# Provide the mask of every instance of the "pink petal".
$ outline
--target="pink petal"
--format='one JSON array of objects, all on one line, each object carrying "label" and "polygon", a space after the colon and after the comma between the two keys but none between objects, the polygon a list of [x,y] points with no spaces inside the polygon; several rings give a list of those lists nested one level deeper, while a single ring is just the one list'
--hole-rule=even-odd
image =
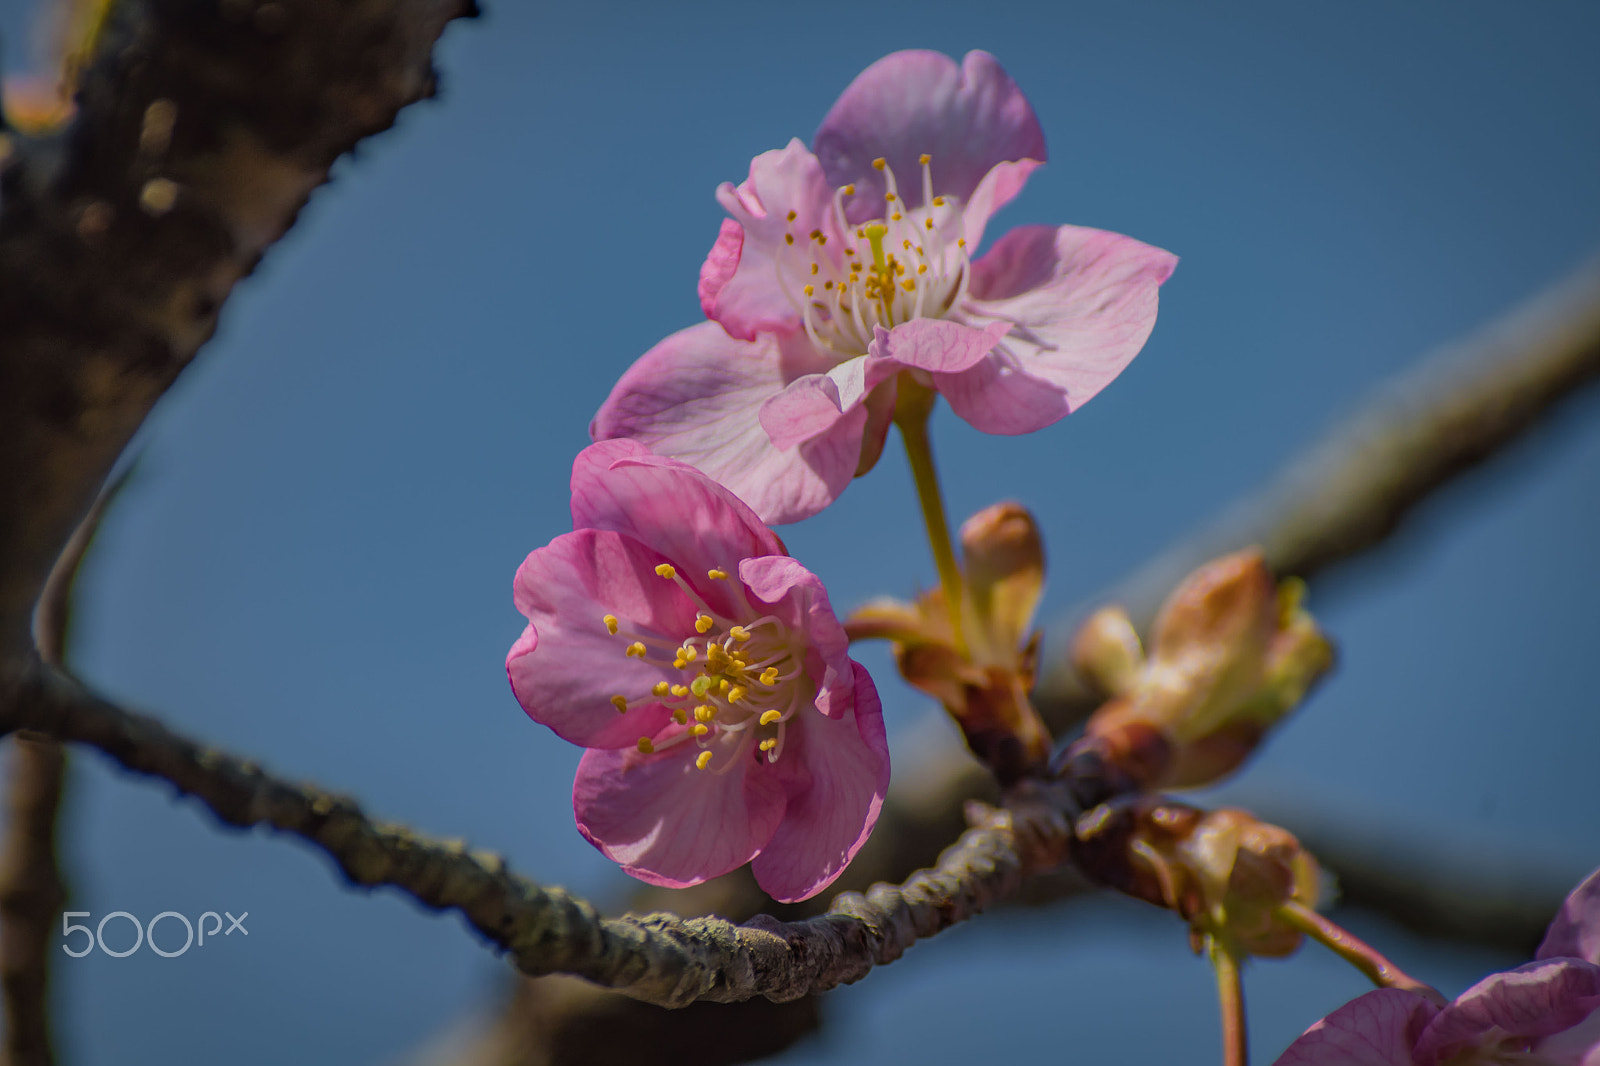
[{"label": "pink petal", "polygon": [[849,359],[821,374],[809,375],[791,382],[784,390],[766,401],[760,412],[760,421],[776,448],[785,449],[829,432],[856,412],[872,389],[902,369],[897,362],[869,355]]},{"label": "pink petal", "polygon": [[[857,185],[858,194],[849,202],[848,217],[853,224],[882,214],[885,177],[871,165],[876,157],[886,158],[910,207],[922,203],[920,154],[930,154],[934,193],[970,200],[985,175],[999,163],[1027,159],[1042,162],[1047,158],[1042,130],[1025,96],[992,56],[980,51],[968,52],[959,68],[948,56],[932,51],[902,51],[879,60],[857,76],[828,113],[812,142],[830,186]],[[991,209],[998,207],[1021,186],[997,190]]]},{"label": "pink petal", "polygon": [[1600,1066],[1600,1009],[1590,1014],[1588,1018],[1572,1027],[1538,1041],[1531,1050],[1543,1060],[1563,1066]]},{"label": "pink petal", "polygon": [[779,760],[767,768],[784,782],[789,800],[781,823],[751,867],[760,887],[779,902],[797,902],[820,893],[839,876],[869,836],[877,820],[890,779],[890,765],[879,697],[865,669],[854,663],[854,710],[838,718],[796,717]]},{"label": "pink petal", "polygon": [[1411,992],[1393,989],[1380,989],[1361,996],[1314,1024],[1276,1060],[1275,1066],[1412,1066],[1417,1061],[1411,1052],[1418,1034],[1438,1009],[1424,997]]},{"label": "pink petal", "polygon": [[876,325],[874,340],[868,349],[871,354],[886,357],[904,366],[939,373],[955,373],[968,369],[990,352],[1011,329],[1010,322],[994,322],[980,328],[949,320],[935,319],[915,319],[888,330]]},{"label": "pink petal", "polygon": [[956,415],[984,433],[1012,435],[1032,432],[1052,424],[1071,412],[1068,397],[1062,389],[1027,372],[1013,353],[1008,341],[968,370],[955,374],[933,374],[934,385]]},{"label": "pink petal", "polygon": [[962,211],[962,229],[969,248],[975,249],[981,246],[988,220],[1002,207],[1018,194],[1033,171],[1041,164],[1032,160],[1023,160],[997,164],[983,178]]},{"label": "pink petal", "polygon": [[704,323],[668,336],[623,375],[590,426],[595,440],[624,437],[640,441],[656,453],[685,461],[726,487],[768,523],[794,522],[821,511],[848,486],[859,460],[862,413],[790,451],[775,448],[759,417],[763,404],[801,376],[826,371],[832,362],[819,356],[802,335],[762,335],[753,342],[733,340],[716,323]]},{"label": "pink petal", "polygon": [[740,578],[755,598],[767,606],[793,632],[802,635],[808,648],[807,674],[819,689],[814,704],[825,716],[838,717],[846,712],[855,684],[853,662],[848,656],[849,639],[833,610],[821,580],[795,560],[785,555],[747,559],[739,565]]},{"label": "pink petal", "polygon": [[678,681],[677,673],[625,655],[628,639],[610,634],[603,621],[605,614],[616,614],[622,628],[671,640],[693,632],[695,609],[679,587],[656,576],[653,570],[664,558],[632,538],[616,532],[585,530],[563,535],[530,554],[519,569],[514,582],[515,606],[529,619],[529,626],[509,652],[506,667],[514,692],[527,714],[568,741],[590,747],[632,746],[640,735],[653,735],[669,718],[669,711],[655,702],[618,714],[610,697],[645,698],[656,681]]},{"label": "pink petal", "polygon": [[718,236],[701,269],[698,286],[698,293],[703,311],[708,319],[715,319],[716,298],[735,274],[742,254],[744,232],[739,223],[730,218],[723,218]]},{"label": "pink petal", "polygon": [[1079,227],[1024,226],[1006,234],[974,264],[970,297],[962,309],[967,320],[976,323],[993,318],[1015,324],[1005,341],[1025,372],[1065,390],[1070,410],[1077,410],[1116,377],[1141,349],[1155,324],[1159,286],[1169,277],[1178,261],[1170,253],[1114,233]]},{"label": "pink petal", "polygon": [[[814,229],[837,236],[831,209],[832,192],[814,155],[796,138],[784,149],[766,152],[752,160],[749,178],[737,188],[724,182],[716,196],[741,231],[737,252],[726,221],[702,271],[700,293],[703,310],[733,337],[753,341],[760,332],[799,329],[799,314],[779,280],[780,250],[787,248],[785,234],[803,242]],[[729,256],[736,256],[730,270]]]},{"label": "pink petal", "polygon": [[1555,957],[1573,957],[1600,964],[1600,869],[1592,873],[1569,894],[1560,911],[1552,922],[1535,956],[1539,960]]},{"label": "pink petal", "polygon": [[700,750],[694,743],[682,743],[671,749],[646,756],[636,749],[587,751],[581,760],[574,785],[574,813],[580,833],[628,873],[651,884],[682,888],[724,874],[750,861],[772,837],[785,810],[783,785],[756,763],[753,754],[725,773],[716,772],[726,754],[718,750],[712,766],[700,771],[693,763]]},{"label": "pink petal", "polygon": [[1507,1038],[1535,1040],[1572,1028],[1600,1007],[1600,966],[1573,959],[1551,959],[1527,964],[1509,972],[1489,975],[1442,1010],[1423,1031],[1416,1046],[1419,1062],[1443,1061],[1487,1041],[1498,1042]]}]

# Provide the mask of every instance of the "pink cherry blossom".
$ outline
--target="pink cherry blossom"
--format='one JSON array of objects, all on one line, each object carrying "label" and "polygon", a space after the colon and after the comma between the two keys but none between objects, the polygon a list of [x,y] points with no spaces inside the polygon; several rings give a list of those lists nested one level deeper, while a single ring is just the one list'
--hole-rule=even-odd
[{"label": "pink cherry blossom", "polygon": [[1092,398],[1133,359],[1154,327],[1159,287],[1175,269],[1175,256],[1125,236],[1074,226],[1023,226],[1004,235],[975,260],[989,217],[1019,192],[1030,173],[1047,159],[1042,131],[1026,98],[992,56],[974,50],[959,65],[940,53],[906,50],[879,60],[857,77],[831,109],[808,150],[799,140],[754,158],[746,182],[721,186],[717,197],[729,215],[701,271],[699,294],[709,322],[673,334],[648,352],[620,380],[590,426],[595,440],[629,437],[693,464],[730,487],[769,522],[792,522],[818,512],[878,458],[894,409],[897,375],[904,372],[942,394],[956,414],[984,433],[1021,434],[1050,425]]},{"label": "pink cherry blossom", "polygon": [[529,717],[584,748],[574,787],[574,811],[582,835],[632,875],[653,884],[683,888],[750,863],[763,890],[788,903],[814,896],[835,879],[865,841],[877,819],[890,774],[880,700],[868,673],[848,656],[848,641],[819,579],[786,554],[782,543],[745,504],[716,482],[683,462],[654,455],[638,442],[621,440],[593,444],[577,457],[572,476],[573,531],[532,552],[516,574],[513,599],[529,623],[506,659],[512,688]]},{"label": "pink cherry blossom", "polygon": [[1600,1066],[1600,872],[1593,872],[1568,898],[1531,963],[1504,973],[1491,974],[1442,1008],[1417,993],[1385,988],[1362,996],[1322,1019],[1291,1045],[1277,1061],[1277,1066],[1570,1066]]}]

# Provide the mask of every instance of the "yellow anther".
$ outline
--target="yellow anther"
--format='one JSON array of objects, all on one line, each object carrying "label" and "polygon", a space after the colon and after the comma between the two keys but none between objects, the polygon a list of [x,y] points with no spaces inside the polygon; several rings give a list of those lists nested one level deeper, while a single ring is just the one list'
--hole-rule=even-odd
[{"label": "yellow anther", "polygon": [[821,238],[822,234],[820,229],[815,229],[809,233],[809,237],[814,240]]},{"label": "yellow anther", "polygon": [[853,183],[845,185],[842,190],[845,195],[854,195],[856,190]]},{"label": "yellow anther", "polygon": [[896,212],[891,215],[891,219],[894,221],[901,221],[903,216],[898,212]]},{"label": "yellow anther", "polygon": [[641,736],[637,742],[637,747],[639,752],[645,754],[652,754],[655,750],[650,738]]},{"label": "yellow anther", "polygon": [[887,162],[885,158],[880,157],[873,160],[872,165],[877,170],[882,171],[886,168]]},{"label": "yellow anther", "polygon": [[695,628],[698,633],[703,634],[709,631],[714,626],[714,620],[706,615],[702,614],[697,616],[695,623]]},{"label": "yellow anther", "polygon": [[793,210],[790,210],[787,215],[787,220],[791,222],[795,221],[797,217],[797,213]]},{"label": "yellow anther", "polygon": [[794,238],[792,234],[786,233],[785,236],[785,240],[786,244],[792,246],[794,242]]},{"label": "yellow anther", "polygon": [[725,677],[718,682],[718,691],[725,695],[730,691],[731,685],[731,681]]},{"label": "yellow anther", "polygon": [[698,705],[694,710],[694,716],[697,722],[709,722],[715,719],[717,713],[714,706],[707,704]]},{"label": "yellow anther", "polygon": [[686,697],[690,691],[688,687],[680,684],[675,684],[670,687],[670,692],[673,697],[680,698]]},{"label": "yellow anther", "polygon": [[686,724],[687,720],[687,712],[681,708],[677,708],[672,713],[672,717],[675,722],[680,725]]},{"label": "yellow anther", "polygon": [[760,716],[759,721],[761,725],[771,725],[779,721],[782,717],[782,713],[775,709],[769,709]]},{"label": "yellow anther", "polygon": [[670,690],[669,682],[661,681],[652,686],[652,695],[658,698],[664,698],[668,697]]},{"label": "yellow anther", "polygon": [[833,280],[828,280],[824,282],[824,290],[832,290],[834,286]]},{"label": "yellow anther", "polygon": [[689,688],[692,693],[698,698],[704,699],[709,691],[712,683],[711,678],[705,675],[701,675],[693,680]]},{"label": "yellow anther", "polygon": [[747,694],[747,689],[742,686],[733,686],[727,691],[726,696],[729,702],[738,702],[743,699]]},{"label": "yellow anther", "polygon": [[779,678],[779,670],[775,667],[769,667],[763,671],[759,678],[760,683],[765,686],[770,687],[774,686],[777,682]]},{"label": "yellow anther", "polygon": [[626,713],[628,706],[628,701],[626,697],[622,695],[615,695],[611,698],[611,702],[619,713]]},{"label": "yellow anther", "polygon": [[938,207],[944,206],[945,202],[945,198],[942,196],[935,196],[932,201],[932,205]]},{"label": "yellow anther", "polygon": [[714,580],[726,580],[728,576],[727,572],[719,569],[713,569],[708,571],[708,578]]},{"label": "yellow anther", "polygon": [[751,637],[751,633],[745,627],[736,625],[730,628],[729,634],[735,641],[742,642],[748,641]]},{"label": "yellow anther", "polygon": [[920,275],[926,273],[928,269],[927,265],[925,263],[919,265],[917,273]]},{"label": "yellow anther", "polygon": [[668,563],[663,563],[655,567],[655,571],[658,576],[667,579],[673,579],[676,575],[675,567]]},{"label": "yellow anther", "polygon": [[909,251],[912,247],[912,242],[908,239],[902,241],[903,250]]},{"label": "yellow anther", "polygon": [[636,641],[628,645],[625,651],[625,657],[631,657],[644,658],[646,654],[647,650],[644,644]]},{"label": "yellow anther", "polygon": [[719,672],[729,663],[729,657],[726,651],[720,644],[712,643],[707,646],[707,668],[713,672]]},{"label": "yellow anther", "polygon": [[708,751],[703,751],[696,757],[695,764],[698,769],[703,770],[707,768],[712,759],[712,752]]},{"label": "yellow anther", "polygon": [[886,202],[891,203],[895,202],[897,199],[896,193],[885,193],[885,198]]},{"label": "yellow anther", "polygon": [[759,749],[764,752],[769,752],[778,745],[776,738],[770,738],[760,742]]},{"label": "yellow anther", "polygon": [[814,295],[814,286],[808,284],[803,287],[804,294],[809,297]]},{"label": "yellow anther", "polygon": [[616,635],[619,628],[619,619],[614,615],[608,614],[603,617],[603,621],[610,635]]},{"label": "yellow anther", "polygon": [[692,645],[686,644],[678,649],[677,656],[687,662],[694,662],[698,657],[698,650]]},{"label": "yellow anther", "polygon": [[[707,735],[710,731],[710,727],[706,724],[696,724],[689,729],[692,736],[699,737]],[[707,755],[711,754],[708,751]]]},{"label": "yellow anther", "polygon": [[931,161],[931,155],[924,153],[919,156],[919,165],[928,165]]},{"label": "yellow anther", "polygon": [[811,263],[811,274],[815,275],[819,273],[819,264],[815,263]]},{"label": "yellow anther", "polygon": [[914,281],[909,279],[901,282],[901,284],[905,291],[910,292],[914,291],[915,287]]},{"label": "yellow anther", "polygon": [[933,219],[929,218],[925,220],[925,228],[931,231],[934,227]]},{"label": "yellow anther", "polygon": [[959,238],[957,242],[958,247],[964,249],[966,246],[966,242],[964,238]]}]

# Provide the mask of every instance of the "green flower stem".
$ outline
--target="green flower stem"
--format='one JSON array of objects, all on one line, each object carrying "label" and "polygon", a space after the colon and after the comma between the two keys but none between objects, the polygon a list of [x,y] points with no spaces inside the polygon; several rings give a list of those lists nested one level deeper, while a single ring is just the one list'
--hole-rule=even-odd
[{"label": "green flower stem", "polygon": [[1328,948],[1362,972],[1378,987],[1403,989],[1421,994],[1442,1006],[1448,1001],[1436,990],[1405,973],[1374,948],[1304,904],[1292,901],[1281,905],[1275,913],[1285,922]]},{"label": "green flower stem", "polygon": [[951,541],[928,432],[928,424],[936,398],[935,393],[902,371],[897,382],[897,397],[894,418],[903,438],[932,552],[943,590],[952,630],[954,647],[962,654],[966,654],[966,643],[962,627],[962,578]]},{"label": "green flower stem", "polygon": [[1248,1036],[1240,961],[1231,945],[1216,937],[1211,937],[1209,954],[1217,977],[1222,1023],[1224,1066],[1248,1066]]}]

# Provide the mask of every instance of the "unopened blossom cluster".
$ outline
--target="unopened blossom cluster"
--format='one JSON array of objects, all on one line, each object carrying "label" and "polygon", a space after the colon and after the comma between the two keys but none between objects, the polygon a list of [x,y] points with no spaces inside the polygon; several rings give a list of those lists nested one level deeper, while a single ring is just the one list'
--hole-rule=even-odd
[{"label": "unopened blossom cluster", "polygon": [[[1281,1061],[1287,1064],[1600,1063],[1592,1054],[1600,988],[1594,879],[1579,891],[1534,964],[1451,1003],[1318,913],[1320,868],[1290,833],[1236,810],[1205,811],[1155,791],[1208,785],[1233,772],[1333,666],[1333,646],[1302,606],[1303,585],[1274,576],[1260,550],[1245,549],[1201,567],[1174,590],[1143,641],[1127,614],[1112,606],[1093,614],[1073,642],[1073,665],[1106,699],[1078,739],[1058,751],[1031,699],[1042,644],[1032,623],[1046,573],[1042,532],[1021,503],[998,502],[949,532],[927,427],[939,402],[978,432],[1017,436],[1050,426],[1102,392],[1144,347],[1176,257],[1130,237],[1072,225],[1016,227],[984,244],[991,219],[1047,160],[1044,133],[1026,97],[991,55],[903,51],[877,61],[849,84],[812,137],[756,156],[744,181],[715,191],[726,213],[694,284],[707,320],[668,335],[624,371],[597,411],[571,477],[572,530],[530,554],[515,575],[514,601],[528,623],[506,658],[512,690],[529,717],[584,750],[573,787],[574,818],[581,834],[630,875],[658,886],[687,887],[749,865],[760,888],[782,903],[808,900],[836,881],[874,830],[891,776],[881,701],[872,677],[849,653],[853,640],[890,640],[901,677],[942,704],[1003,789],[1069,785],[1075,862],[1091,879],[1174,912],[1218,971],[1227,1066],[1243,1066],[1247,1054],[1240,969],[1251,957],[1290,955],[1308,938],[1334,949],[1381,987],[1315,1026]],[[814,517],[877,464],[891,428],[901,433],[939,581],[911,602],[878,598],[841,620],[822,584],[770,527]],[[1522,1024],[1543,1002],[1559,1021]]]}]

